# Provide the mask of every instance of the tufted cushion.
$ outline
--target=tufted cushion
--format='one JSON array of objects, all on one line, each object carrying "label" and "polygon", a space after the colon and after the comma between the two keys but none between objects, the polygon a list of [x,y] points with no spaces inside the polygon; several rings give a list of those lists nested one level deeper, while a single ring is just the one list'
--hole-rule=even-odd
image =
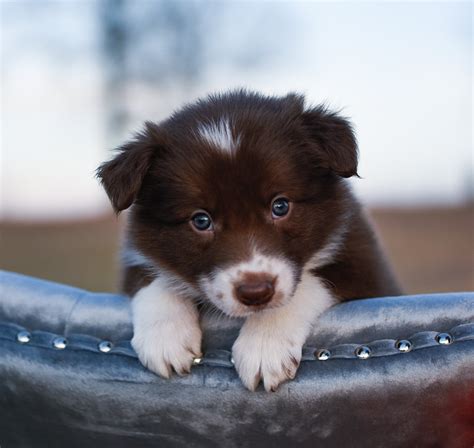
[{"label": "tufted cushion", "polygon": [[283,384],[277,392],[269,394],[260,389],[253,393],[243,389],[231,361],[230,350],[241,322],[222,319],[217,323],[203,322],[205,356],[187,377],[164,380],[142,368],[130,346],[132,331],[128,299],[117,295],[93,293],[4,271],[0,276],[0,447],[144,447],[159,446],[182,447],[265,447],[471,447],[474,442],[474,293],[433,294],[353,301],[335,306],[320,317],[304,350],[303,362],[294,381]]}]

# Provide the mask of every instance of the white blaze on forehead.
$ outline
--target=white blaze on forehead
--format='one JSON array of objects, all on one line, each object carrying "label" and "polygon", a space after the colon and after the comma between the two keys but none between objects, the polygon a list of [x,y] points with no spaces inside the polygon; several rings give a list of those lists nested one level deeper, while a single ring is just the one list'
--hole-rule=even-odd
[{"label": "white blaze on forehead", "polygon": [[240,143],[240,136],[233,137],[230,120],[226,118],[222,118],[217,121],[215,121],[199,125],[198,129],[198,133],[200,137],[213,146],[225,152],[235,152]]},{"label": "white blaze on forehead", "polygon": [[257,252],[254,252],[253,256],[247,261],[235,264],[225,269],[218,269],[213,272],[209,276],[205,276],[200,279],[200,286],[207,297],[214,305],[230,316],[234,316],[243,315],[249,312],[248,308],[238,302],[234,297],[234,285],[242,281],[245,274],[252,273],[264,273],[274,277],[277,279],[276,283],[275,296],[279,294],[282,296],[281,302],[285,302],[290,299],[294,291],[296,281],[294,268],[289,261],[279,257],[267,256]]}]

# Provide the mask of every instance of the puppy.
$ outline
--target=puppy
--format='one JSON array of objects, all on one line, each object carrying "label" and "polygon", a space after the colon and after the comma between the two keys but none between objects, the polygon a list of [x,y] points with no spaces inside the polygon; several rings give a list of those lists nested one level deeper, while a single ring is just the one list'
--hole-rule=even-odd
[{"label": "puppy", "polygon": [[201,333],[197,302],[206,301],[229,316],[245,317],[245,321],[233,348],[235,366],[244,386],[253,391],[262,379],[266,391],[273,391],[285,380],[294,378],[301,359],[302,348],[318,315],[338,301],[400,294],[399,289],[367,220],[345,179],[357,175],[358,150],[354,133],[348,121],[323,107],[306,108],[303,96],[292,94],[282,97],[271,97],[240,90],[208,97],[184,108],[159,124],[148,122],[135,139],[119,148],[116,157],[100,166],[97,172],[116,212],[130,208],[123,258],[123,291],[132,297],[134,333],[132,344],[140,360],[147,368],[167,379],[173,371],[181,375],[189,372],[194,358],[201,355]]}]

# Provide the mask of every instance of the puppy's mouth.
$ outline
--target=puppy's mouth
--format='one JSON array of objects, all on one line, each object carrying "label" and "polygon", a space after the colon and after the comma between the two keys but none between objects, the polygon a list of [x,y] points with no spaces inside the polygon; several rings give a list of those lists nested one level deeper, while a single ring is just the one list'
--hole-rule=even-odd
[{"label": "puppy's mouth", "polygon": [[292,295],[285,298],[282,293],[278,293],[270,302],[264,304],[260,304],[244,305],[237,303],[235,309],[234,316],[239,317],[247,316],[259,313],[268,310],[279,308],[284,306],[291,301]]},{"label": "puppy's mouth", "polygon": [[230,317],[235,317],[239,318],[246,317],[279,308],[286,306],[291,300],[294,294],[294,293],[285,296],[281,293],[277,293],[274,298],[269,303],[261,304],[245,305],[237,301],[232,298],[228,301],[223,301],[222,297],[218,299],[212,297],[208,297],[212,304]]},{"label": "puppy's mouth", "polygon": [[226,269],[219,269],[208,275],[201,278],[199,284],[206,298],[216,307],[231,317],[244,317],[264,311],[281,307],[287,304],[291,299],[295,291],[296,283],[295,269],[286,259],[270,257],[259,254],[255,254],[249,261],[232,266]]}]

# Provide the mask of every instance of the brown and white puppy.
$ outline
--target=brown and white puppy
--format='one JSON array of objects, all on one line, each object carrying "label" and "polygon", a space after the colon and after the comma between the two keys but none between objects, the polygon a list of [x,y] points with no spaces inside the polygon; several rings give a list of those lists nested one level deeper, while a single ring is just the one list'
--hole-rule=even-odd
[{"label": "brown and white puppy", "polygon": [[189,372],[193,359],[201,354],[201,333],[197,303],[204,299],[227,315],[247,318],[233,347],[235,366],[245,386],[253,391],[262,379],[265,390],[275,390],[281,382],[294,377],[301,358],[302,347],[318,315],[338,301],[399,294],[399,290],[362,210],[344,179],[357,174],[357,145],[350,123],[324,107],[305,108],[303,96],[293,94],[283,97],[269,97],[241,90],[209,97],[185,107],[160,124],[146,123],[145,128],[135,139],[121,147],[117,156],[97,170],[116,213],[131,207],[123,256],[124,266],[123,291],[133,297],[134,348],[143,364],[163,377]]}]

